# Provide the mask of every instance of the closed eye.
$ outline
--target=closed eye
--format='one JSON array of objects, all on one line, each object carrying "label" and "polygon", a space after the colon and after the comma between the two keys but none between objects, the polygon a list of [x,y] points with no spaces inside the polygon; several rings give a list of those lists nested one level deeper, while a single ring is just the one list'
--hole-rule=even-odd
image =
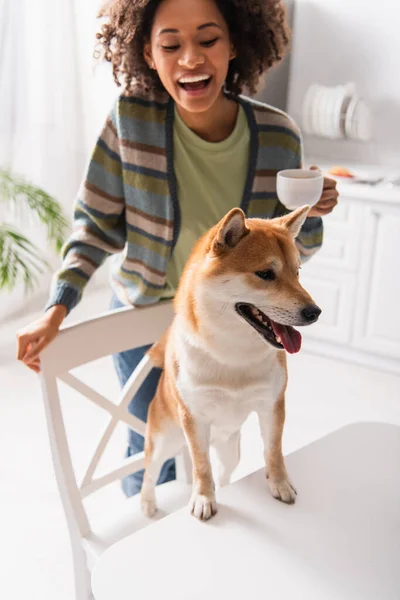
[{"label": "closed eye", "polygon": [[209,47],[215,44],[216,42],[219,38],[218,37],[211,40],[206,40],[208,41],[201,42],[201,45],[205,47]]},{"label": "closed eye", "polygon": [[267,281],[272,281],[276,279],[276,275],[274,271],[271,269],[270,269],[263,271],[259,271],[255,272],[255,276],[256,275],[260,278]]},{"label": "closed eye", "polygon": [[[207,40],[203,42],[200,42],[200,45],[204,47],[210,47],[214,45],[218,40],[219,38],[217,37],[210,40]],[[178,50],[180,46],[179,44],[175,44],[177,45],[173,45],[167,46],[163,45],[162,48],[164,51],[171,52]]]}]

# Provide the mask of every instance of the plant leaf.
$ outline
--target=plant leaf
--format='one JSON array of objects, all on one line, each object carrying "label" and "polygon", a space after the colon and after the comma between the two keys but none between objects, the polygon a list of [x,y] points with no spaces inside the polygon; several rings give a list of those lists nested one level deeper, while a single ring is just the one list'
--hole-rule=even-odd
[{"label": "plant leaf", "polygon": [[0,198],[8,202],[13,203],[18,206],[22,203],[27,203],[31,210],[47,228],[48,240],[53,245],[59,253],[65,240],[65,233],[69,223],[63,212],[60,203],[48,194],[41,188],[27,182],[22,176],[13,174],[8,170],[0,168]]},{"label": "plant leaf", "polygon": [[43,273],[45,268],[50,268],[49,264],[44,257],[33,243],[23,235],[7,224],[3,224],[0,228],[0,289],[5,288],[11,291],[19,281],[23,281],[25,292],[31,291],[38,282],[38,274]]}]

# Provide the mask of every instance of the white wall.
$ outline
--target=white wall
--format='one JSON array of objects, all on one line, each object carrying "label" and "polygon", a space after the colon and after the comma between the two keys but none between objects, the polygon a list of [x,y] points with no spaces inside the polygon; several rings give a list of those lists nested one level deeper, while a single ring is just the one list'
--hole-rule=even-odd
[{"label": "white wall", "polygon": [[355,82],[359,92],[369,102],[373,112],[374,124],[373,140],[366,144],[348,141],[330,141],[305,137],[306,154],[320,156],[343,162],[343,160],[400,166],[400,4],[395,0],[380,0],[374,3],[363,0],[297,0],[295,9],[293,50],[292,55],[288,110],[296,121],[301,125],[301,107],[305,91],[311,83],[316,82],[327,85],[335,85],[351,81]]},{"label": "white wall", "polygon": [[[7,165],[33,183],[42,187],[61,203],[67,216],[72,217],[73,203],[95,140],[117,91],[109,64],[97,64],[93,58],[95,35],[101,24],[96,17],[101,0],[57,0],[39,0],[35,3],[25,0],[2,5],[0,16],[5,26],[0,32],[0,42],[4,51],[0,72],[0,105],[0,164]],[[40,279],[40,284],[33,295],[25,297],[22,284],[11,294],[0,290],[0,322],[21,310],[30,310],[32,302],[43,305],[48,293],[52,272],[45,272]],[[54,271],[60,266],[60,260],[47,245],[44,227],[40,227],[26,212],[22,221],[10,220],[14,225],[22,229],[27,236],[44,251]],[[106,280],[106,273],[102,268],[93,279],[93,285]]]},{"label": "white wall", "polygon": [[[288,52],[284,59],[277,65],[271,68],[263,78],[261,86],[256,96],[258,100],[265,102],[282,110],[287,110],[289,75],[290,69],[291,53]],[[295,0],[284,0],[286,10],[287,20],[291,30],[293,26],[293,17],[295,4]]]}]

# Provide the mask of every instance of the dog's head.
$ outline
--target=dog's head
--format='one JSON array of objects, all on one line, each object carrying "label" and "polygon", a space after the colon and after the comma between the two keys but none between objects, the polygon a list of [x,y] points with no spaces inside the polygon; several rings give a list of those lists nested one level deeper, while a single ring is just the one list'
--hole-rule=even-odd
[{"label": "dog's head", "polygon": [[301,335],[293,326],[309,325],[317,320],[321,311],[299,281],[300,256],[294,242],[307,216],[310,206],[304,206],[284,217],[270,220],[258,219],[246,219],[242,210],[238,208],[232,210],[211,230],[197,250],[197,256],[206,254],[205,260],[198,262],[201,285],[206,286],[208,292],[237,314],[237,318],[242,319],[260,335],[264,341],[279,349],[285,349],[290,353],[298,352],[301,345]]}]

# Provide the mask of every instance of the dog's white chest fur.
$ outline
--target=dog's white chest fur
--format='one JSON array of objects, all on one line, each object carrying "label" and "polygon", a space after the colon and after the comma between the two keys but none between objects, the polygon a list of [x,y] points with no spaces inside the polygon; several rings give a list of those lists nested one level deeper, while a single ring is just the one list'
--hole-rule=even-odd
[{"label": "dog's white chest fur", "polygon": [[193,338],[184,334],[179,326],[175,332],[175,341],[179,356],[179,374],[177,380],[177,385],[180,396],[196,420],[208,423],[212,426],[212,437],[222,439],[239,430],[251,411],[264,412],[271,410],[284,385],[286,375],[284,369],[278,360],[276,351],[271,351],[245,324],[244,331],[246,335],[232,344],[232,329],[227,335],[226,343],[220,334],[216,345],[211,344],[212,352],[194,343]]}]

